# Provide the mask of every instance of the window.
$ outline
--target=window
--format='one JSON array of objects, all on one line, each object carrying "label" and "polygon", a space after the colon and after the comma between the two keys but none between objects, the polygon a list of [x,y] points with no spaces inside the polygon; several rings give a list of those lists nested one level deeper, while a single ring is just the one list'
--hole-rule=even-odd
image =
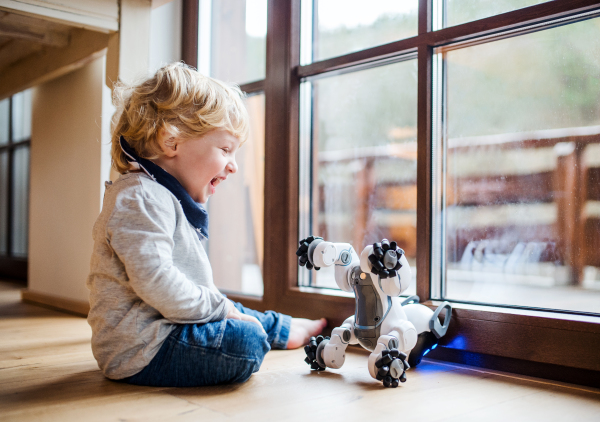
[{"label": "window", "polygon": [[[600,368],[596,351],[600,343],[600,311],[597,304],[600,236],[599,213],[600,77],[598,36],[600,4],[593,1],[488,1],[420,0],[416,2],[371,1],[363,10],[363,3],[307,0],[268,1],[264,78],[254,82],[250,76],[230,76],[249,92],[263,92],[265,124],[263,295],[260,299],[236,294],[230,296],[258,309],[273,309],[304,317],[326,317],[336,326],[354,311],[354,300],[337,291],[328,272],[299,272],[295,254],[298,239],[314,232],[335,240],[351,241],[358,250],[376,237],[396,237],[405,247],[415,275],[415,290],[423,302],[433,307],[442,299],[453,301],[455,321],[444,344],[429,355],[449,360],[566,381],[597,384]],[[199,56],[209,54],[200,47]]]},{"label": "window", "polygon": [[199,0],[199,33],[198,68],[203,73],[222,80],[237,83],[247,95],[246,102],[251,122],[250,137],[237,154],[238,174],[219,187],[216,193],[208,202],[210,238],[207,243],[207,250],[212,264],[215,283],[222,291],[257,296],[263,296],[264,210],[264,164],[265,98],[263,90],[266,62],[267,0],[229,0],[223,1]]},{"label": "window", "polygon": [[[299,159],[307,164],[300,166],[300,180],[306,181],[299,196],[311,205],[304,209],[311,211],[300,216],[299,238],[304,238],[310,233],[331,241],[353,243],[360,254],[363,246],[387,238],[396,240],[403,248],[411,266],[415,269],[416,257],[416,175],[417,145],[416,141],[417,75],[416,59],[409,57],[400,62],[304,82],[301,86],[301,121],[305,122],[300,129],[301,151],[307,155]],[[311,272],[299,268],[300,285],[338,289],[333,276],[334,267]],[[415,294],[415,281],[405,294]]]},{"label": "window", "polygon": [[28,204],[29,182],[29,147],[31,135],[31,91],[28,90],[17,94],[10,98],[0,101],[0,275],[11,278],[26,279],[28,243]]},{"label": "window", "polygon": [[418,18],[417,18],[418,0],[374,0],[367,2],[360,0],[316,0],[302,2],[302,48],[306,51],[301,60],[302,65],[362,50],[417,35]]},{"label": "window", "polygon": [[492,16],[545,2],[551,0],[434,0],[433,6],[435,19],[434,22],[438,22],[441,24],[440,28],[452,26]]},{"label": "window", "polygon": [[266,59],[267,0],[200,0],[199,19],[200,23],[199,44],[199,70],[213,77],[226,81],[241,84],[265,79]]},{"label": "window", "polygon": [[433,277],[435,291],[433,297],[469,302],[577,311],[600,314],[600,265],[596,246],[600,238],[598,199],[593,191],[600,158],[600,18],[594,18],[492,42],[456,49],[452,46],[436,48],[434,59],[442,86],[438,94],[440,105],[437,124],[441,129],[436,149],[441,155],[436,183],[440,188],[440,208],[435,210],[443,232],[440,277]]}]

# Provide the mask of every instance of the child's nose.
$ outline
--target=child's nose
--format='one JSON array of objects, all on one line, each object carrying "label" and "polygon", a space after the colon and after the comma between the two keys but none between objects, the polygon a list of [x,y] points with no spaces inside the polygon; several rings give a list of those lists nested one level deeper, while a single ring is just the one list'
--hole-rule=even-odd
[{"label": "child's nose", "polygon": [[236,161],[233,158],[227,165],[227,170],[232,174],[237,172],[238,168]]}]

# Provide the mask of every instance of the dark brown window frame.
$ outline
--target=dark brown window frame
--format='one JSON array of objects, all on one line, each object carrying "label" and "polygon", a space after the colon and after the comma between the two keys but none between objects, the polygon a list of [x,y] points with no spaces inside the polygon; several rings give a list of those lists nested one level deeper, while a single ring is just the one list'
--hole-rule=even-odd
[{"label": "dark brown window frame", "polygon": [[[323,289],[298,288],[296,251],[298,237],[299,151],[299,89],[301,81],[322,74],[354,69],[405,54],[417,54],[418,65],[417,174],[417,294],[423,299],[431,298],[432,132],[432,60],[434,47],[447,45],[470,45],[530,32],[533,24],[547,29],[551,21],[591,11],[600,11],[600,2],[587,0],[556,0],[435,31],[431,31],[432,13],[432,0],[419,0],[418,35],[410,38],[302,66],[300,62],[300,0],[268,0],[267,61],[265,79],[240,86],[247,93],[264,91],[266,112],[265,141],[265,207],[264,294],[262,298],[231,294],[231,298],[259,310],[272,309],[301,317],[313,318],[327,317],[332,329],[354,312],[354,299],[329,294]],[[446,341],[428,357],[516,373],[596,386],[600,386],[600,317],[454,303],[453,319]],[[183,60],[197,67],[197,0],[184,0]],[[428,300],[424,303],[433,307],[438,305],[436,301]],[[461,338],[460,346],[451,346],[452,341]]]}]

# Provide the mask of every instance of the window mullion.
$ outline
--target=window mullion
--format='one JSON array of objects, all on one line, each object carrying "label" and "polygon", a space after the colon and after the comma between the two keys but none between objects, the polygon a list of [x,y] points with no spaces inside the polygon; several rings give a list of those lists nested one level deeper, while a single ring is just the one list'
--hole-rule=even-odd
[{"label": "window mullion", "polygon": [[281,299],[289,290],[297,285],[297,263],[295,257],[298,228],[298,144],[299,80],[293,71],[299,64],[300,40],[300,0],[285,1],[269,0],[268,6],[267,37],[267,57],[265,87],[265,113],[267,117],[265,129],[265,175],[272,175],[265,180],[264,300],[268,307],[281,308],[285,305]]},{"label": "window mullion", "polygon": [[[418,46],[418,89],[417,112],[417,255],[417,295],[423,300],[428,300],[431,296],[431,254],[432,250],[431,227],[431,183],[432,135],[432,58],[433,50],[431,46],[424,44]],[[419,36],[431,30],[432,6],[431,0],[419,0]]]}]

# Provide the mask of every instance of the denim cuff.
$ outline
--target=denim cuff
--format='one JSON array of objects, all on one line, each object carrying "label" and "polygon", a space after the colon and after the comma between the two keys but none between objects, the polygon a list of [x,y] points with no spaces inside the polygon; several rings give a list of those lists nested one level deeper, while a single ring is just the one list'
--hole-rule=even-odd
[{"label": "denim cuff", "polygon": [[271,344],[272,349],[286,349],[288,341],[292,318],[291,316],[280,313],[275,331],[275,335],[273,340]]}]

